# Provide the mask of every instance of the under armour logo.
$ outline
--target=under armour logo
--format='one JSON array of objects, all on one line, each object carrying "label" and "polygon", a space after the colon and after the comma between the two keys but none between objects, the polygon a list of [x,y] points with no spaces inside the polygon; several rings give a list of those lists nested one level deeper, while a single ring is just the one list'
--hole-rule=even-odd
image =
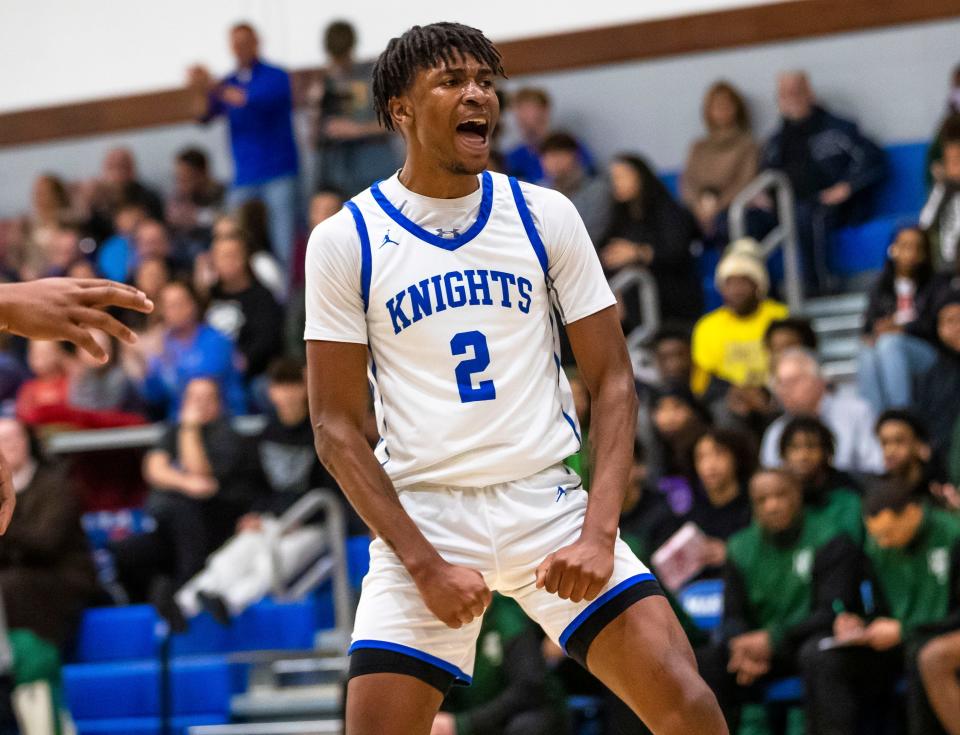
[{"label": "under armour logo", "polygon": [[389,229],[384,236],[383,242],[381,243],[380,248],[381,248],[389,243],[391,243],[399,246],[399,242],[396,241],[390,238]]},{"label": "under armour logo", "polygon": [[557,491],[557,497],[555,502],[559,502],[566,494],[566,490],[562,487],[558,486]]},{"label": "under armour logo", "polygon": [[445,230],[441,228],[437,228],[436,231],[438,236],[445,238],[454,238],[458,237],[460,233],[458,228],[454,228],[450,230]]}]

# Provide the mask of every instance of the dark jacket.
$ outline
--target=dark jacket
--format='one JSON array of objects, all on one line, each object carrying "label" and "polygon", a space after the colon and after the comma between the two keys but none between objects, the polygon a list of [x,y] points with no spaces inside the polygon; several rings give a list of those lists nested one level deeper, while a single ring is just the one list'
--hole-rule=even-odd
[{"label": "dark jacket", "polygon": [[829,635],[838,604],[852,611],[858,603],[863,556],[852,540],[840,529],[822,521],[815,523],[806,517],[794,528],[776,535],[769,534],[756,523],[730,538],[728,545],[728,560],[725,568],[724,613],[721,636],[726,641],[741,634],[763,628],[770,633],[775,658],[793,658],[804,641],[816,634]]},{"label": "dark jacket", "polygon": [[819,107],[815,107],[808,119],[797,122],[783,120],[780,127],[764,145],[761,155],[761,169],[778,169],[784,171],[790,179],[798,200],[814,199],[820,191],[840,182],[849,182],[853,195],[844,206],[851,218],[865,216],[864,201],[856,195],[865,192],[883,179],[887,170],[883,150],[862,134],[855,123],[838,117]]},{"label": "dark jacket", "polygon": [[9,627],[28,629],[58,646],[65,644],[73,634],[82,611],[96,590],[96,574],[86,536],[81,526],[79,506],[64,476],[57,468],[41,464],[28,486],[19,495],[10,528],[0,539],[0,587]]},{"label": "dark jacket", "polygon": [[[914,299],[917,319],[903,326],[905,333],[931,342],[935,342],[936,308],[939,297],[945,285],[943,280],[929,273],[918,278]],[[869,293],[868,305],[865,313],[863,333],[867,335],[872,334],[875,324],[879,319],[889,317],[897,312],[897,296],[895,290],[895,279],[893,270],[889,262]]]},{"label": "dark jacket", "polygon": [[271,360],[283,353],[284,312],[268,289],[254,279],[248,288],[240,292],[228,293],[217,284],[211,291],[206,318],[210,325],[233,339],[246,361],[245,375],[249,378],[263,374]]},{"label": "dark jacket", "polygon": [[661,318],[676,322],[694,322],[703,314],[703,294],[691,248],[692,244],[699,236],[697,225],[690,213],[671,199],[658,200],[640,218],[625,205],[617,205],[614,209],[611,224],[600,241],[601,247],[617,237],[641,244],[648,244],[653,248],[654,256],[649,268],[656,282]]},{"label": "dark jacket", "polygon": [[918,417],[926,427],[935,453],[942,458],[949,448],[955,424],[960,414],[960,354],[941,345],[937,360],[927,373],[922,377],[915,399],[915,407]]}]

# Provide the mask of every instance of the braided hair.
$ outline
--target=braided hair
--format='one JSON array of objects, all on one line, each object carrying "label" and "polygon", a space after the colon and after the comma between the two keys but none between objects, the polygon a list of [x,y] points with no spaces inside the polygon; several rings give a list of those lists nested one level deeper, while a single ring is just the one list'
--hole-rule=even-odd
[{"label": "braided hair", "polygon": [[500,53],[495,46],[480,30],[459,23],[441,22],[423,26],[414,26],[401,35],[390,40],[376,62],[373,71],[373,88],[374,104],[379,122],[389,130],[394,130],[395,126],[389,112],[389,100],[402,94],[408,89],[419,70],[431,68],[442,62],[453,65],[457,58],[469,55],[490,68],[496,76],[505,76]]}]

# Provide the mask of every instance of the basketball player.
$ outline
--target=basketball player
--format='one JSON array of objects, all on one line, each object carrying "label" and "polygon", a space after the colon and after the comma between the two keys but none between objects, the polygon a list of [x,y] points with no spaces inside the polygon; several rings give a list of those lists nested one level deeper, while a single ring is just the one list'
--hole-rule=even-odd
[{"label": "basketball player", "polygon": [[[435,713],[451,684],[470,682],[475,642],[492,589],[514,598],[534,621],[625,701],[657,734],[716,735],[728,732],[714,697],[698,675],[692,652],[655,579],[618,537],[618,518],[630,468],[637,406],[633,377],[614,303],[588,235],[573,205],[563,195],[486,171],[491,135],[500,115],[493,83],[503,73],[499,52],[481,32],[455,23],[413,28],[391,41],[375,65],[373,89],[380,120],[406,140],[406,159],[401,172],[358,195],[311,234],[306,263],[309,386],[318,453],[376,536],[355,622],[346,710],[347,735],[425,735],[452,727]],[[563,322],[593,405],[594,479],[589,497],[561,460],[579,450],[580,435],[569,386],[560,368],[554,307]],[[372,452],[362,432],[370,381],[381,441]]]},{"label": "basketball player", "polygon": [[[112,307],[123,308],[148,313],[153,310],[153,304],[142,292],[132,286],[99,279],[46,278],[23,283],[0,284],[0,330],[33,339],[69,341],[84,349],[100,361],[107,361],[107,355],[94,338],[90,330],[99,329],[127,342],[136,341],[136,334],[103,310]],[[16,502],[16,496],[10,472],[4,459],[0,454],[0,535],[4,534],[12,517]]]}]

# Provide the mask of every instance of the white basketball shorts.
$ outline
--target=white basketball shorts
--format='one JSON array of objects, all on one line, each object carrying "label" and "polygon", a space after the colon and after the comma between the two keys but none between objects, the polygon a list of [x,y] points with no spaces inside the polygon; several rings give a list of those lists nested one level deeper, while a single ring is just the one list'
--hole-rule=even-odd
[{"label": "white basketball shorts", "polygon": [[[521,480],[480,488],[413,486],[399,491],[400,502],[427,539],[447,562],[479,571],[490,589],[515,599],[530,618],[569,654],[585,665],[588,646],[604,626],[637,600],[652,594],[662,594],[656,579],[619,537],[616,542],[614,572],[603,590],[593,601],[570,602],[535,586],[535,569],[549,554],[579,539],[588,499],[578,476],[561,464]],[[363,583],[351,645],[351,677],[372,673],[400,673],[416,676],[446,693],[451,683],[470,684],[481,618],[455,630],[442,623],[426,606],[409,573],[392,550],[380,538],[371,543],[371,564]]]}]

